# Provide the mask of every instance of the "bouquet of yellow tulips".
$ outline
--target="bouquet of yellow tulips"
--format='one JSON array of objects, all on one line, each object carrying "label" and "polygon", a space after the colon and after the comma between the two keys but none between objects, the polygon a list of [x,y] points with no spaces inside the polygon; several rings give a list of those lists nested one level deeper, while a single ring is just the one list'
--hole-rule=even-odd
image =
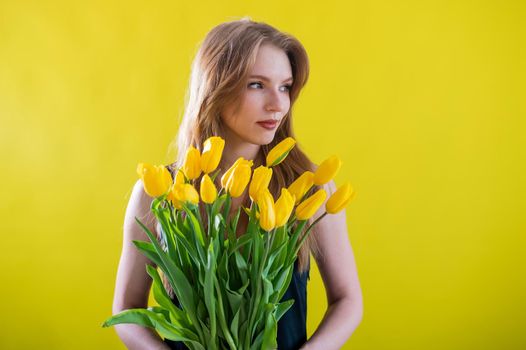
[{"label": "bouquet of yellow tulips", "polygon": [[[218,192],[214,182],[224,146],[224,140],[215,135],[204,142],[202,155],[194,146],[188,150],[184,163],[173,179],[166,167],[140,163],[137,168],[146,192],[154,199],[150,207],[162,228],[163,247],[151,231],[136,217],[138,223],[148,235],[150,242],[134,241],[135,246],[158,267],[167,278],[182,307],[177,307],[170,298],[157,269],[147,264],[147,271],[153,281],[153,293],[158,306],[125,310],[107,319],[102,327],[123,323],[132,323],[155,329],[164,338],[182,342],[191,349],[199,350],[212,349],[275,349],[277,345],[277,322],[293,304],[294,300],[281,301],[290,283],[298,251],[314,225],[326,215],[340,212],[355,195],[350,183],[343,185],[326,201],[326,212],[306,228],[307,222],[325,201],[327,194],[322,188],[308,198],[304,198],[312,186],[325,184],[334,178],[342,163],[335,155],[320,164],[315,172],[306,171],[287,188],[282,188],[280,197],[275,201],[268,188],[272,174],[272,167],[283,161],[296,143],[290,136],[278,144],[268,154],[265,165],[252,170],[253,161],[240,158],[221,176],[221,188]],[[246,233],[237,238],[236,231],[241,208],[229,219],[232,198],[239,197],[248,185],[252,203],[250,208],[242,207],[249,217]],[[190,182],[203,174],[198,191]],[[199,206],[201,200],[205,208],[206,217],[202,217]]]}]

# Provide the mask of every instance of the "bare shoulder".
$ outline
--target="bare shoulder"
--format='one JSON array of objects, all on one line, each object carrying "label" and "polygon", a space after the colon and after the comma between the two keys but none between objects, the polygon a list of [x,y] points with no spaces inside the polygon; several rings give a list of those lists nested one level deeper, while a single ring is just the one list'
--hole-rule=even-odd
[{"label": "bare shoulder", "polygon": [[138,179],[134,185],[129,200],[125,215],[124,224],[124,238],[128,243],[132,243],[132,240],[150,241],[148,237],[142,228],[135,219],[140,220],[151,232],[157,235],[157,221],[150,208],[153,199],[145,192],[143,183],[141,179]]},{"label": "bare shoulder", "polygon": [[[347,225],[346,210],[344,209],[339,212],[334,214],[328,214],[316,224],[316,232],[321,253],[319,257],[315,257],[322,278],[327,292],[328,302],[332,303],[345,298],[357,299],[361,298],[361,292],[353,250],[351,244]],[[328,193],[324,203],[313,217],[318,218],[325,212],[325,205],[328,199],[337,189],[336,183],[332,180],[321,186]]]},{"label": "bare shoulder", "polygon": [[113,305],[114,312],[133,307],[142,307],[147,304],[149,289],[151,285],[151,280],[146,271],[146,263],[155,267],[155,264],[140,252],[133,242],[134,240],[139,241],[150,241],[143,229],[136,220],[137,217],[150,231],[155,232],[155,217],[150,209],[152,198],[146,194],[142,180],[138,180],[134,185],[129,199],[125,214],[123,228],[123,246],[118,268]]}]

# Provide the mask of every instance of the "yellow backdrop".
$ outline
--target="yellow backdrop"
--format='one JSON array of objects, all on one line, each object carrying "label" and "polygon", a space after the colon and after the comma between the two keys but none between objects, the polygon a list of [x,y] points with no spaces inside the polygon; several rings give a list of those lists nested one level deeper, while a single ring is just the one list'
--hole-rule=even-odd
[{"label": "yellow backdrop", "polygon": [[[525,122],[525,81],[526,13],[523,1],[351,1],[308,3],[273,1],[4,1],[0,2],[0,152],[2,163],[0,212],[2,221],[0,349],[124,349],[113,328],[100,328],[103,321],[110,316],[116,270],[121,249],[123,218],[138,162],[167,163],[174,160],[167,148],[177,131],[191,62],[198,43],[215,24],[247,15],[269,23],[300,38],[311,58],[311,77],[294,110],[297,139],[316,163],[336,152],[344,162],[335,182],[350,180],[359,194],[347,209],[348,227],[364,295],[364,319],[344,349],[521,349],[526,346],[524,256],[526,231]],[[308,290],[308,332],[310,336],[323,317],[326,305],[322,281],[314,263]]]}]

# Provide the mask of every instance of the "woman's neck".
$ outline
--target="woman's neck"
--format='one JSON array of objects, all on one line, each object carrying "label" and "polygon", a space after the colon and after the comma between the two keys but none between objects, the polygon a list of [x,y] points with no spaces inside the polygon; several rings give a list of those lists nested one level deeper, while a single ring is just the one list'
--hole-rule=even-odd
[{"label": "woman's neck", "polygon": [[246,160],[253,160],[254,164],[254,168],[261,164],[265,163],[264,162],[262,155],[260,151],[261,145],[250,144],[244,143],[246,144],[236,146],[231,144],[225,143],[225,145],[219,167],[221,168],[221,173],[226,172],[235,162],[239,157],[243,157]]}]

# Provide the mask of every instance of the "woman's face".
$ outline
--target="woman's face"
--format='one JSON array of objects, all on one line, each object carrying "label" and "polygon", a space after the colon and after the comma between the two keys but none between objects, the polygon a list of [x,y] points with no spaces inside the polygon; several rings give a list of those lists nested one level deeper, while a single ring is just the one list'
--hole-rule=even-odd
[{"label": "woman's face", "polygon": [[[290,108],[290,99],[289,92],[292,81],[292,70],[288,57],[284,51],[271,44],[263,44],[259,48],[255,63],[249,74],[249,78],[239,101],[226,107],[223,111],[221,118],[226,128],[226,137],[230,143],[248,143],[260,145],[267,145],[274,139],[275,133]],[[276,119],[275,126],[260,124],[262,121]]]}]

